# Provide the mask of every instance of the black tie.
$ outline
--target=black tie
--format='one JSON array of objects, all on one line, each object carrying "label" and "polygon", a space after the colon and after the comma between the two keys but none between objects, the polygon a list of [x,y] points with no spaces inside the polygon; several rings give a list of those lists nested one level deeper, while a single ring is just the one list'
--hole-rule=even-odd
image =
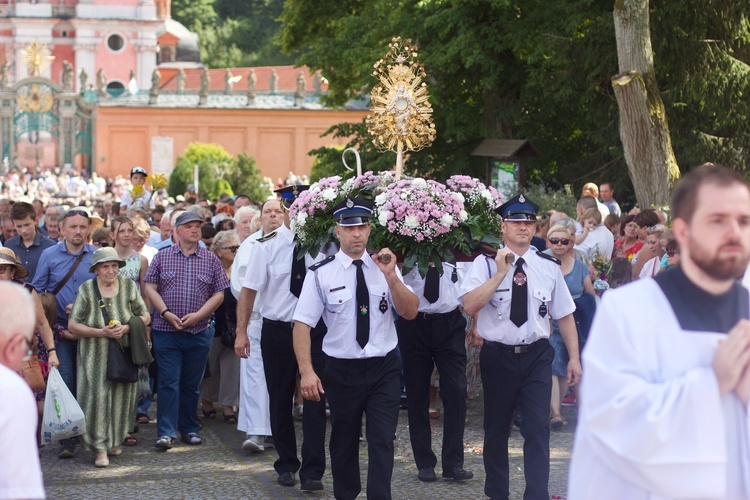
[{"label": "black tie", "polygon": [[362,270],[363,260],[357,259],[352,262],[357,268],[356,276],[357,276],[356,294],[357,304],[357,310],[356,314],[357,320],[357,331],[356,340],[363,350],[369,339],[370,320],[369,311],[369,292],[365,280],[363,269]]},{"label": "black tie", "polygon": [[306,268],[304,255],[301,259],[297,259],[298,246],[295,245],[292,256],[292,263],[290,281],[290,292],[297,297],[300,295],[306,274]]},{"label": "black tie", "polygon": [[426,276],[425,281],[424,296],[431,304],[436,302],[439,297],[439,273],[435,267],[429,267]]},{"label": "black tie", "polygon": [[523,269],[524,260],[519,257],[513,278],[510,319],[518,328],[527,322],[527,310],[528,296],[527,277]]}]

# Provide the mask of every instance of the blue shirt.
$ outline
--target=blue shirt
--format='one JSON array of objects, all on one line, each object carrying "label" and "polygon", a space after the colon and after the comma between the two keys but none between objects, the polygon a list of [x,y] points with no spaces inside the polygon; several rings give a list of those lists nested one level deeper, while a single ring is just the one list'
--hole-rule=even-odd
[{"label": "blue shirt", "polygon": [[[52,292],[68,273],[79,254],[73,254],[68,251],[65,242],[65,240],[43,251],[32,284],[38,293]],[[84,282],[95,277],[94,273],[89,273],[93,254],[96,249],[93,245],[85,244],[82,251],[84,256],[73,274],[62,289],[56,295],[58,307],[57,316],[58,322],[63,328],[67,328],[68,322],[68,316],[66,312],[66,306],[74,302],[78,288]]]},{"label": "blue shirt", "polygon": [[20,235],[11,238],[6,242],[5,247],[13,250],[25,268],[29,271],[29,276],[24,280],[31,283],[36,272],[39,261],[44,250],[56,244],[53,240],[42,234],[37,229],[35,238],[31,246],[27,248],[23,242]]}]

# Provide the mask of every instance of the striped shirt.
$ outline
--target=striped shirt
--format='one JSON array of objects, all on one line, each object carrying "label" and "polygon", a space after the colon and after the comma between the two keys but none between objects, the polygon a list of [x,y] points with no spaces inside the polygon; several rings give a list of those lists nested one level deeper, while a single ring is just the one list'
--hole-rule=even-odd
[{"label": "striped shirt", "polygon": [[[199,247],[190,255],[185,256],[181,250],[180,245],[175,245],[156,254],[143,281],[157,285],[157,291],[170,311],[181,318],[187,314],[196,312],[216,293],[229,287],[229,281],[218,257],[209,251]],[[152,325],[155,330],[166,331],[177,331],[169,322],[156,315]],[[210,318],[206,318],[192,327],[182,330],[191,333],[198,333],[206,329],[209,325]]]}]

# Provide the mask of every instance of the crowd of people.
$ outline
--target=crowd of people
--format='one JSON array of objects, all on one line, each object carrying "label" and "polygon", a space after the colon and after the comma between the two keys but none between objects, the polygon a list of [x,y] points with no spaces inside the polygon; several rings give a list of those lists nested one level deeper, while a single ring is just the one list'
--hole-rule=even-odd
[{"label": "crowd of people", "polygon": [[[0,363],[15,370],[19,336],[29,343],[45,374],[55,366],[86,414],[85,434],[60,441],[59,458],[75,458],[80,446],[93,453],[93,465],[104,468],[127,447],[140,444],[132,432],[136,425],[154,424],[151,402],[157,393],[155,448],[167,452],[179,441],[189,446],[202,445],[201,419],[222,419],[245,433],[241,448],[258,453],[275,449],[278,484],[315,492],[324,489],[326,420],[330,414],[330,461],[335,498],[355,498],[360,494],[359,443],[363,437],[368,447],[367,497],[390,498],[394,437],[400,408],[407,411],[417,480],[435,482],[438,461],[431,444],[431,421],[438,413],[436,392],[443,404],[442,479],[471,481],[473,472],[464,468],[463,438],[467,401],[483,389],[485,494],[492,499],[509,497],[508,436],[515,423],[524,437],[526,498],[549,498],[550,432],[567,426],[560,405],[592,402],[579,425],[593,425],[579,438],[583,459],[574,468],[572,490],[582,497],[600,493],[581,485],[586,468],[595,468],[596,459],[618,461],[622,450],[596,446],[597,432],[616,441],[597,410],[613,403],[617,390],[602,395],[595,385],[619,376],[617,361],[605,366],[597,356],[613,356],[598,335],[599,347],[580,354],[595,332],[609,327],[596,312],[602,303],[609,317],[621,314],[614,301],[636,287],[613,290],[635,281],[657,283],[664,289],[683,268],[680,249],[689,242],[692,261],[708,274],[688,230],[697,203],[678,205],[671,222],[664,211],[649,209],[621,212],[610,184],[585,184],[574,217],[554,209],[539,215],[539,207],[521,193],[498,208],[504,246],[495,253],[478,255],[472,262],[442,263],[442,274],[434,266],[402,275],[390,249],[368,249],[372,201],[350,198],[332,210],[338,244],[326,247],[316,258],[301,254],[289,225],[288,209],[306,185],[293,183],[264,201],[241,195],[210,200],[189,196],[181,201],[123,191],[100,201],[101,178],[76,188],[81,203],[67,206],[41,196],[22,202],[14,195],[47,188],[47,181],[33,179],[22,190],[23,176],[10,175],[0,205],[0,280],[19,284],[12,299],[29,307],[31,323],[0,322]],[[722,395],[735,391],[746,404],[750,368],[732,377],[717,371]],[[124,378],[110,373],[113,344],[132,357],[133,372]],[[28,498],[43,498],[42,480],[7,490]],[[746,267],[748,249],[743,234],[729,241]],[[734,491],[750,491],[746,470],[732,475]],[[617,477],[624,489],[649,491],[631,476]],[[137,166],[131,172],[131,186],[143,185],[148,172]],[[301,414],[303,440],[299,456],[293,417]],[[702,185],[723,181],[704,175],[689,194],[696,198]],[[750,231],[750,195],[747,191],[749,213],[732,231]],[[703,322],[708,331],[730,331],[737,321],[717,325]],[[739,280],[738,264],[715,280]],[[733,344],[750,345],[739,333],[730,334]],[[44,390],[35,393],[39,415],[43,410]],[[747,319],[747,292],[737,301]],[[0,418],[0,434],[11,432]],[[676,309],[680,328],[689,329]],[[604,378],[589,381],[589,370]],[[741,181],[725,176],[731,188]],[[650,294],[658,287],[641,285]]]}]

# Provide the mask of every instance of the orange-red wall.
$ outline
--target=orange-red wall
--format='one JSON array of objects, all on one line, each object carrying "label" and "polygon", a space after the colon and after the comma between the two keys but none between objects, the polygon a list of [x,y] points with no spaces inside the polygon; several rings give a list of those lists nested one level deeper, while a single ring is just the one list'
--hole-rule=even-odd
[{"label": "orange-red wall", "polygon": [[346,140],[320,137],[330,126],[343,122],[359,122],[367,113],[363,111],[265,110],[251,109],[182,109],[160,108],[121,108],[99,107],[97,111],[95,171],[101,176],[127,175],[133,166],[140,165],[151,171],[151,137],[168,136],[173,137],[175,162],[191,142],[217,143],[234,156],[243,151],[254,157],[263,174],[275,180],[279,177],[285,178],[290,171],[299,174],[309,173],[313,158],[307,155],[310,150],[326,145],[344,145]]}]

